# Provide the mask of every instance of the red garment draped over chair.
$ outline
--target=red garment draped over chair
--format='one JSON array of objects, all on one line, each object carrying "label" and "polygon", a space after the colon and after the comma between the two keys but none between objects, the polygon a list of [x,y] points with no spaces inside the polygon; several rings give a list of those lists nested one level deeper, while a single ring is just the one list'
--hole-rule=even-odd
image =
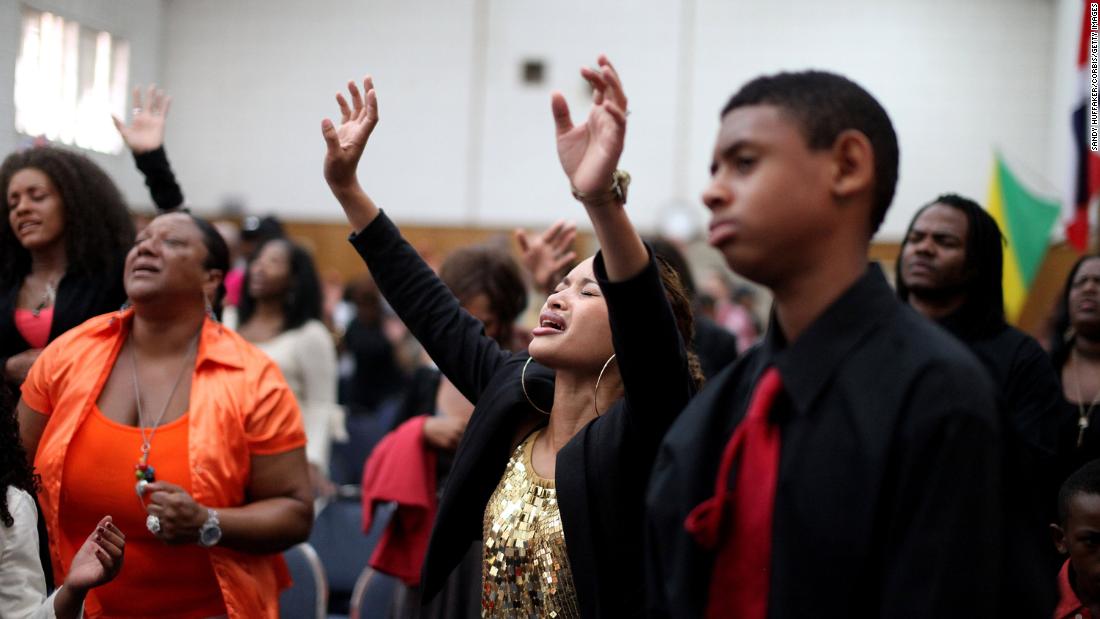
[{"label": "red garment draped over chair", "polygon": [[370,565],[380,572],[397,577],[410,587],[418,584],[437,507],[436,453],[423,440],[423,427],[428,416],[419,416],[409,420],[387,435],[374,447],[365,467],[362,481],[364,532],[369,532],[372,523],[374,508],[377,503],[396,502],[398,506],[370,560]]}]

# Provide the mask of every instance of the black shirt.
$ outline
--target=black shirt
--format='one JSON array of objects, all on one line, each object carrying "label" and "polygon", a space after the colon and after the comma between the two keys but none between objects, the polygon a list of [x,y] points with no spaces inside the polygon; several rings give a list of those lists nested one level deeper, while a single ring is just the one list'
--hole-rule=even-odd
[{"label": "black shirt", "polygon": [[[387,400],[400,394],[405,386],[405,377],[396,359],[394,347],[379,325],[369,325],[356,318],[349,323],[343,339],[344,346],[354,359],[354,373],[347,385],[347,404],[352,413],[371,413],[381,404]],[[420,410],[415,413],[420,414],[430,411]]]},{"label": "black shirt", "polygon": [[781,425],[782,445],[774,511],[769,618],[836,617],[989,617],[996,605],[1001,522],[999,481],[1001,441],[991,382],[981,365],[959,342],[897,300],[878,267],[874,265],[789,346],[774,320],[764,342],[713,379],[677,420],[662,443],[647,499],[647,574],[653,616],[700,617],[705,609],[713,555],[699,547],[683,528],[684,519],[695,506],[711,496],[720,453],[743,416],[754,385],[766,366],[776,365],[785,387],[772,411],[772,420]]},{"label": "black shirt", "polygon": [[719,325],[703,313],[695,312],[695,336],[693,340],[693,349],[697,353],[704,376],[709,380],[725,367],[737,359],[738,353],[738,341],[735,335]]},{"label": "black shirt", "polygon": [[1055,517],[1046,479],[1056,451],[1061,393],[1059,381],[1048,356],[1035,339],[1002,322],[980,324],[966,318],[965,312],[959,311],[939,321],[942,326],[968,346],[986,368],[995,385],[998,406],[1005,430],[1003,458],[1004,542],[1004,564],[1000,616],[1050,616],[1057,602],[1056,576],[1061,563],[1047,529]]},{"label": "black shirt", "polygon": [[1061,398],[1060,382],[1047,354],[1034,338],[1006,324],[994,325],[970,326],[956,314],[939,321],[941,325],[968,346],[987,369],[994,383],[998,400],[1006,415],[1007,427],[1012,429],[1015,436],[1037,457],[1049,457],[1055,454],[1057,441],[1059,405]]},{"label": "black shirt", "polygon": [[[642,561],[643,513],[646,484],[661,438],[694,393],[686,353],[652,253],[647,268],[627,281],[609,283],[599,253],[594,263],[595,276],[607,303],[612,340],[626,395],[581,429],[557,454],[555,477],[559,508],[579,606],[583,617],[631,617],[641,615],[645,598]],[[422,573],[422,591],[427,599],[435,594],[475,540],[481,539],[485,506],[504,473],[511,451],[528,432],[545,423],[546,417],[530,406],[519,381],[529,354],[504,352],[496,341],[484,335],[483,324],[460,308],[459,302],[406,241],[384,213],[351,239],[384,296],[448,379],[475,407],[459,446],[439,507]],[[527,389],[541,409],[552,410],[553,372],[532,362],[527,372]]]},{"label": "black shirt", "polygon": [[[1047,489],[1048,502],[1052,509],[1056,506],[1057,492],[1061,485],[1072,473],[1085,464],[1100,457],[1100,406],[1091,406],[1086,397],[1080,399],[1086,400],[1083,405],[1068,397],[1060,389],[1057,413],[1057,454],[1051,471]],[[1087,416],[1089,424],[1082,436],[1080,432],[1079,420],[1083,411]],[[1060,381],[1067,355],[1056,369],[1056,374]],[[1082,440],[1078,446],[1079,436]]]}]

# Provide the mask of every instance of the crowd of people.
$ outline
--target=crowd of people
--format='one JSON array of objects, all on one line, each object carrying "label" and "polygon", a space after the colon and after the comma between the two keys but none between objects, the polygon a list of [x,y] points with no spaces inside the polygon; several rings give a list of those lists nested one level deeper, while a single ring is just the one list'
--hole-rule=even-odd
[{"label": "crowd of people", "polygon": [[[560,167],[601,248],[594,256],[576,254],[576,225],[562,220],[540,234],[515,231],[517,254],[492,243],[461,248],[435,268],[422,257],[378,205],[358,179],[360,160],[379,124],[379,94],[369,76],[336,96],[339,119],[322,121],[323,176],[351,226],[350,242],[370,272],[334,294],[310,255],[273,217],[212,222],[189,212],[163,146],[170,98],[154,88],[135,91],[133,118],[115,121],[159,212],[138,222],[112,180],[87,157],[60,147],[38,146],[10,154],[0,165],[5,217],[0,220],[0,483],[0,617],[278,617],[279,592],[292,583],[280,553],[308,538],[317,512],[339,491],[334,451],[356,418],[382,425],[386,435],[356,465],[367,529],[379,504],[396,505],[370,565],[400,580],[390,617],[1100,617],[1100,421],[1091,417],[1100,399],[1100,255],[1083,255],[1068,273],[1050,341],[1042,343],[1007,323],[1003,299],[1004,234],[979,203],[954,193],[939,194],[916,212],[901,243],[892,278],[868,258],[869,246],[895,196],[900,150],[890,117],[872,94],[843,76],[816,70],[761,76],[741,86],[722,109],[703,201],[711,213],[708,240],[735,274],[768,290],[773,300],[766,324],[752,314],[753,293],[712,274],[698,282],[677,242],[640,236],[629,216],[630,175],[619,168],[628,126],[629,102],[617,69],[603,56],[580,72],[593,92],[591,109],[578,123],[560,92],[549,102]],[[538,303],[533,330],[519,325],[531,299]]]}]

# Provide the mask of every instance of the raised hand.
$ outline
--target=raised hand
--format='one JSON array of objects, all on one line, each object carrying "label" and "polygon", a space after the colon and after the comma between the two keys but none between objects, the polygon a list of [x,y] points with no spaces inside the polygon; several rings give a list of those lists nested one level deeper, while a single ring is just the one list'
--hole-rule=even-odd
[{"label": "raised hand", "polygon": [[549,294],[556,285],[559,278],[559,274],[575,260],[578,254],[570,248],[576,237],[576,225],[572,222],[560,220],[538,236],[521,229],[514,230],[514,236],[521,250],[521,261],[539,291]]},{"label": "raised hand", "polygon": [[115,125],[129,149],[136,154],[140,154],[155,150],[163,145],[164,139],[166,119],[171,102],[170,96],[150,85],[144,98],[140,86],[133,89],[133,109],[131,122],[128,126],[117,116],[111,115]]},{"label": "raised hand", "polygon": [[594,92],[593,105],[585,122],[574,126],[564,97],[559,91],[552,94],[552,109],[556,127],[557,149],[562,167],[575,189],[583,194],[600,193],[610,188],[612,183],[612,173],[616,170],[623,147],[626,125],[627,100],[617,73],[607,58],[601,54],[598,60],[598,69],[583,67],[580,74],[592,87]]},{"label": "raised hand", "polygon": [[363,94],[353,80],[348,82],[348,89],[352,102],[350,107],[343,94],[337,93],[336,99],[341,111],[341,121],[339,127],[334,126],[333,122],[327,118],[322,121],[322,132],[327,147],[324,163],[324,176],[331,189],[337,193],[355,188],[358,183],[356,175],[358,164],[369,137],[378,122],[378,107],[376,95],[371,76],[366,76],[363,81]]},{"label": "raised hand", "polygon": [[84,592],[113,580],[122,567],[125,543],[125,536],[112,521],[111,516],[106,516],[98,524],[94,532],[87,538],[74,557],[70,565],[64,584],[77,592]]}]

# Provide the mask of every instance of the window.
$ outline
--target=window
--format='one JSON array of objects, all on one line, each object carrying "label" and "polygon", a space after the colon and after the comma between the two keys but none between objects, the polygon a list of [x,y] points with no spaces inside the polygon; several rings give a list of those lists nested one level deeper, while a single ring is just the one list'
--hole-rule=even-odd
[{"label": "window", "polygon": [[14,89],[15,130],[30,136],[44,136],[49,140],[106,153],[119,153],[124,145],[111,120],[111,114],[125,117],[129,62],[129,43],[106,32],[91,29],[53,14],[24,7],[22,15],[22,36],[16,64]]}]

